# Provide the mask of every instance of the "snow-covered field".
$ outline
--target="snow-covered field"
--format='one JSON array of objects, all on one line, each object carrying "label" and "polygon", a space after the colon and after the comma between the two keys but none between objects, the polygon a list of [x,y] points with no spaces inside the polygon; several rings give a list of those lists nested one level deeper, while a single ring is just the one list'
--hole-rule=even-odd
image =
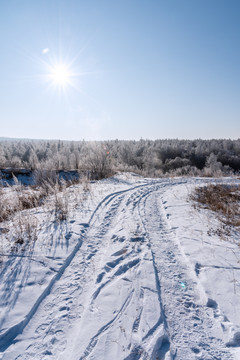
[{"label": "snow-covered field", "polygon": [[[50,207],[45,206],[23,212],[25,217],[34,218],[37,240],[13,247],[11,243],[11,223],[5,223],[0,230],[0,350],[0,360],[78,360],[82,359],[111,360],[163,359],[188,360],[235,360],[240,359],[240,242],[238,231],[227,237],[217,235],[215,231],[219,225],[215,215],[207,210],[196,210],[188,198],[195,186],[214,180],[184,178],[162,179],[145,179],[133,174],[119,174],[112,178],[93,183],[84,192],[81,184],[68,187],[69,215],[66,221],[57,222]],[[234,179],[224,179],[225,183]]]}]

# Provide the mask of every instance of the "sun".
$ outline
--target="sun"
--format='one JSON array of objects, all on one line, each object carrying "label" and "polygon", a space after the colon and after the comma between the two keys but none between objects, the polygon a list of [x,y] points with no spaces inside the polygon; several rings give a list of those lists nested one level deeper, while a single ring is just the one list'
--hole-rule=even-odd
[{"label": "sun", "polygon": [[53,83],[58,86],[60,87],[64,87],[70,83],[71,77],[71,73],[67,65],[63,64],[59,64],[52,67],[50,74],[50,77]]},{"label": "sun", "polygon": [[66,95],[70,90],[74,90],[83,94],[82,83],[81,79],[85,76],[93,72],[79,71],[80,64],[78,64],[77,70],[74,64],[78,56],[72,57],[73,58],[58,56],[54,53],[50,52],[49,48],[42,49],[42,54],[48,57],[46,60],[41,58],[36,58],[39,62],[45,69],[44,73],[36,76],[36,77],[41,79],[48,84],[48,89],[56,91],[56,90],[61,94]]}]

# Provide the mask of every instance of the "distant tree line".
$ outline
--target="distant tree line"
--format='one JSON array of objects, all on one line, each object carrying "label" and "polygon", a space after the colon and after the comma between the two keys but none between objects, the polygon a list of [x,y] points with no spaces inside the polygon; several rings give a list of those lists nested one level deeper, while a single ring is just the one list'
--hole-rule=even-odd
[{"label": "distant tree line", "polygon": [[49,141],[31,140],[10,140],[4,141],[0,140],[0,169],[11,168],[15,169],[22,168],[33,170],[40,169],[90,171],[96,175],[96,178],[100,178],[110,175],[116,170],[125,171],[134,171],[146,176],[164,176],[168,175],[181,176],[185,175],[198,176],[219,176],[239,173],[240,169],[240,140],[221,139],[203,140],[199,139],[195,140],[180,140],[176,139],[154,140],[141,140],[137,141],[131,141],[117,140],[93,142],[87,141],[60,141],[53,140]]}]

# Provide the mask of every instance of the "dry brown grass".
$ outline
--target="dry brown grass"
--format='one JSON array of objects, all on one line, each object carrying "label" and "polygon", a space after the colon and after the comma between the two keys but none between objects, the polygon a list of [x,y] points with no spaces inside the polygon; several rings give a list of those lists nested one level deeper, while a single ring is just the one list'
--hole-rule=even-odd
[{"label": "dry brown grass", "polygon": [[216,212],[221,222],[227,225],[236,227],[240,227],[240,185],[212,184],[202,187],[197,187],[194,192],[191,196],[191,199],[198,203],[200,207],[209,209],[212,211]]},{"label": "dry brown grass", "polygon": [[10,187],[7,189],[12,191],[4,192],[4,188],[0,188],[0,223],[11,219],[12,215],[19,211],[34,208],[41,205],[41,202],[44,197],[44,194],[42,190],[35,190],[21,186],[17,186],[13,187]]}]

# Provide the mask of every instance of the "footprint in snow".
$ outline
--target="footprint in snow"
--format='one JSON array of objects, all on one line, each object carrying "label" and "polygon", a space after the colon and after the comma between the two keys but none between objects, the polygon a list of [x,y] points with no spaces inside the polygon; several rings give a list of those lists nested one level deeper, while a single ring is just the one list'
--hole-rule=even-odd
[{"label": "footprint in snow", "polygon": [[127,251],[127,247],[125,247],[120,250],[112,254],[111,256],[119,256],[125,254]]},{"label": "footprint in snow", "polygon": [[79,223],[79,225],[85,227],[89,227],[89,224],[87,223]]},{"label": "footprint in snow", "polygon": [[131,237],[130,240],[132,242],[144,242],[144,237],[142,236],[133,236],[135,237]]},{"label": "footprint in snow", "polygon": [[89,260],[96,254],[97,250],[96,249],[91,252],[93,253],[91,253],[87,256],[87,260]]},{"label": "footprint in snow", "polygon": [[116,235],[113,235],[111,239],[114,241],[112,242],[118,242],[116,241],[120,242],[124,242],[126,240],[125,236],[120,236],[120,237]]},{"label": "footprint in snow", "polygon": [[69,233],[65,235],[65,239],[68,240],[72,237],[72,233]]},{"label": "footprint in snow", "polygon": [[235,333],[234,332],[233,338],[227,343],[226,344],[227,347],[240,347],[240,331],[239,331]]},{"label": "footprint in snow", "polygon": [[218,305],[216,301],[212,299],[208,298],[208,300],[206,306],[210,308],[217,309]]}]

